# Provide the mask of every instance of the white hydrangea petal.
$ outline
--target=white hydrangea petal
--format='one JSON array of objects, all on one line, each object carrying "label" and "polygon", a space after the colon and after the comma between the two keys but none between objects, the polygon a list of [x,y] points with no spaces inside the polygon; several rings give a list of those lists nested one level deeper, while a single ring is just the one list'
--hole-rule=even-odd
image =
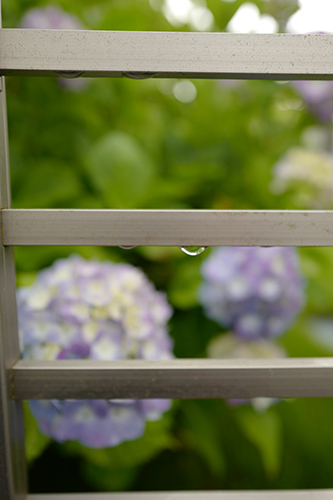
[{"label": "white hydrangea petal", "polygon": [[240,300],[245,298],[250,294],[250,290],[248,284],[244,278],[240,276],[236,276],[229,281],[227,290],[226,291],[229,298],[236,300]]},{"label": "white hydrangea petal", "polygon": [[83,340],[86,342],[90,344],[91,343],[96,339],[97,335],[100,330],[100,326],[99,322],[95,321],[89,321],[82,325],[82,330]]},{"label": "white hydrangea petal", "polygon": [[37,344],[30,347],[29,351],[29,355],[30,359],[34,359],[47,361],[51,361],[56,359],[61,350],[61,349],[58,345],[49,343],[47,344],[42,344],[44,345]]},{"label": "white hydrangea petal", "polygon": [[90,358],[96,360],[112,360],[121,359],[121,345],[113,339],[105,336],[95,342],[91,345]]},{"label": "white hydrangea petal", "polygon": [[48,305],[52,297],[52,291],[45,287],[37,287],[32,290],[30,294],[26,298],[26,303],[27,307],[34,311],[39,311],[45,309]]},{"label": "white hydrangea petal", "polygon": [[259,297],[267,301],[277,301],[280,296],[282,292],[281,287],[277,279],[275,279],[271,277],[266,277],[268,278],[263,279],[260,284],[259,286],[258,293]]}]

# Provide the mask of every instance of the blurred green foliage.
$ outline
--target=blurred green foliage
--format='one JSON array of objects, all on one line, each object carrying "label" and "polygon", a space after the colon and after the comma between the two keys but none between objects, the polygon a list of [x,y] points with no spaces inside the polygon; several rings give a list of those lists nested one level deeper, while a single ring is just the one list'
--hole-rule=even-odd
[{"label": "blurred green foliage", "polygon": [[[191,103],[182,103],[174,97],[175,80],[89,79],[85,87],[74,91],[61,84],[57,78],[7,78],[8,112],[13,206],[28,208],[153,208],[272,209],[295,208],[287,195],[274,196],[270,188],[273,166],[289,148],[301,144],[306,130],[317,123],[293,88],[289,84],[270,81],[247,81],[229,82],[193,80],[198,95]],[[27,415],[27,455],[31,463],[30,479],[32,491],[71,491],[71,483],[91,490],[226,489],[299,488],[332,487],[333,405],[332,400],[298,400],[276,404],[260,414],[250,406],[231,407],[223,401],[191,401],[175,402],[171,411],[159,422],[148,424],[144,438],[106,450],[88,450],[76,443],[46,447],[50,441],[41,435],[31,417]],[[15,249],[19,285],[29,284],[37,271],[61,257],[77,252],[86,257],[129,262],[142,268],[158,288],[166,291],[175,311],[170,327],[177,357],[202,357],[210,339],[220,333],[221,327],[205,317],[197,301],[201,264],[209,251],[193,259],[174,248],[139,248],[128,251],[116,248],[31,247]],[[323,315],[327,320],[327,330],[333,329],[333,250],[328,248],[305,248],[300,251],[307,292],[307,305],[302,316],[280,341],[292,356],[332,356],[333,343],[318,342],[312,318]],[[163,0],[65,0],[56,3],[78,17],[88,29],[129,30],[191,30],[190,24],[171,26],[162,13]],[[25,11],[49,2],[32,0],[3,0],[3,27],[17,27]],[[242,1],[207,0],[206,4],[214,17],[213,31],[223,31]],[[274,16],[282,29],[295,8],[295,2],[286,0],[255,0],[260,11]],[[54,470],[60,456],[69,466]]]}]

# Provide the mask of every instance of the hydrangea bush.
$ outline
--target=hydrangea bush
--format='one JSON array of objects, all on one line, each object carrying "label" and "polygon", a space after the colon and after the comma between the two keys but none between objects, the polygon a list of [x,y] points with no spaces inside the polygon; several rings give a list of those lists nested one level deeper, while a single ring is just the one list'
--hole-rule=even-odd
[{"label": "hydrangea bush", "polygon": [[300,274],[296,250],[292,248],[284,247],[221,247],[212,251],[210,255],[203,264],[202,273],[204,280],[199,293],[199,299],[206,312],[207,316],[224,326],[233,330],[235,334],[244,339],[251,340],[273,338],[283,333],[289,326],[302,307],[304,302],[303,281]]},{"label": "hydrangea bush", "polygon": [[[107,262],[87,261],[77,255],[55,262],[51,267],[40,272],[32,286],[19,289],[17,294],[19,330],[23,359],[51,360],[64,359],[82,359],[105,360],[137,359],[158,360],[173,358],[172,341],[168,334],[167,323],[173,312],[164,294],[155,290],[143,272],[128,264],[118,264]],[[30,401],[30,409],[38,421],[42,432],[58,441],[77,440],[87,446],[97,448],[117,445],[123,441],[138,438],[144,433],[146,420],[157,420],[170,406],[170,400],[130,400]]]}]

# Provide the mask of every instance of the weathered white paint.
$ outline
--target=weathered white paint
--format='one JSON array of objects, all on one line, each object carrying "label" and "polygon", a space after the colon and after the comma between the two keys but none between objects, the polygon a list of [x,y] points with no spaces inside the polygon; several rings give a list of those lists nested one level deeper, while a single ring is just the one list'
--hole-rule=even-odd
[{"label": "weathered white paint", "polygon": [[[24,442],[24,427],[22,402],[14,402],[11,397],[11,390],[10,369],[20,356],[17,325],[15,267],[12,247],[4,247],[0,241],[0,455],[0,498],[4,500],[19,500],[24,498],[27,490]],[[0,207],[10,206],[9,155],[8,150],[6,101],[4,79],[0,76],[0,201]]]},{"label": "weathered white paint", "polygon": [[95,31],[77,30],[41,30],[3,29],[0,33],[0,74],[51,74],[58,71],[84,72],[84,76],[127,76],[136,77],[154,75],[160,77],[232,78],[281,79],[331,79],[333,74],[333,34],[241,34],[219,33]]}]

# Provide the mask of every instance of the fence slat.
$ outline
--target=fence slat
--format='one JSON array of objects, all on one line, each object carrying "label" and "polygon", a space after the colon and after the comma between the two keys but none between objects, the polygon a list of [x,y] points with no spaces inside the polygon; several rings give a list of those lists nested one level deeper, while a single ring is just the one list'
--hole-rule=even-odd
[{"label": "fence slat", "polygon": [[13,399],[63,399],[162,398],[185,399],[243,398],[264,397],[280,398],[309,397],[333,397],[333,358],[286,358],[288,359],[269,360],[227,359],[223,360],[201,359],[179,359],[167,361],[145,361],[141,360],[119,361],[68,360],[50,361],[18,361],[13,368]]},{"label": "fence slat", "polygon": [[149,76],[166,77],[214,78],[297,79],[331,79],[333,74],[332,34],[242,34],[208,33],[147,32],[64,30],[38,30],[2,29],[0,35],[0,74],[8,75],[29,74],[38,74],[51,75],[58,71],[84,72],[84,76],[128,76],[136,78]]},{"label": "fence slat", "polygon": [[122,500],[256,500],[258,499],[263,500],[331,500],[333,496],[333,490],[281,490],[277,491],[229,491],[177,492],[159,492],[137,493],[92,493],[70,494],[28,495],[27,500]]},{"label": "fence slat", "polygon": [[[0,496],[2,500],[24,500],[27,489],[24,444],[24,428],[22,403],[11,399],[10,391],[11,387],[10,370],[13,364],[20,356],[17,327],[16,298],[15,299],[16,285],[13,249],[9,247],[5,248],[0,241]],[[0,78],[0,206],[10,206],[8,142],[5,85],[4,78]],[[0,13],[0,29],[1,27],[1,11]]]},{"label": "fence slat", "polygon": [[333,211],[301,211],[295,210],[287,211],[197,210],[74,210],[2,209],[3,237],[4,245],[89,245],[112,246],[141,246],[145,245],[168,246],[213,246],[224,245],[265,246],[333,246]]}]

